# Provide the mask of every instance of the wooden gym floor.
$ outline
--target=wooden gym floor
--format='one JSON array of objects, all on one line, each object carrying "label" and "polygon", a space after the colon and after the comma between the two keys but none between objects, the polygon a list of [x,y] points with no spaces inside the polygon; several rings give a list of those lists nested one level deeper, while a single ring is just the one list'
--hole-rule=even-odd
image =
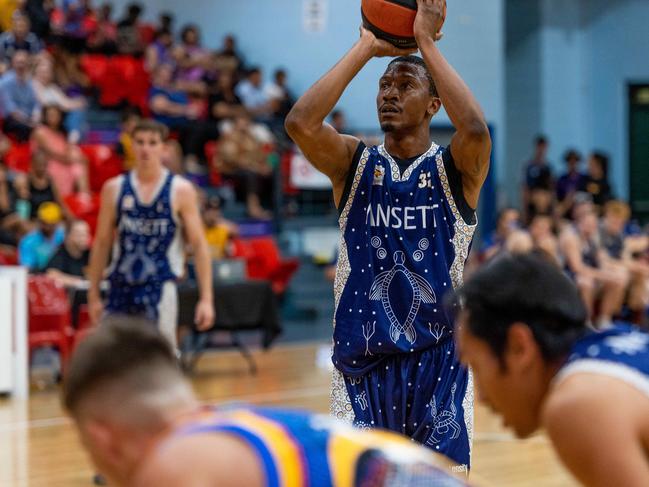
[{"label": "wooden gym floor", "polygon": [[[57,390],[34,392],[27,404],[8,399],[0,400],[0,487],[78,487],[91,485],[92,470],[69,421],[63,415],[59,403]],[[262,405],[305,408],[320,412],[328,412],[330,372],[315,366],[318,344],[279,345],[268,352],[254,352],[260,370],[256,376],[250,375],[242,358],[234,352],[211,353],[202,358],[192,379],[193,384],[201,399],[214,403],[233,401]],[[473,452],[473,472],[488,485],[503,487],[569,487],[577,485],[559,465],[544,436],[540,435],[525,441],[516,440],[501,428],[500,422],[483,407],[476,405],[475,425],[476,429]]]}]

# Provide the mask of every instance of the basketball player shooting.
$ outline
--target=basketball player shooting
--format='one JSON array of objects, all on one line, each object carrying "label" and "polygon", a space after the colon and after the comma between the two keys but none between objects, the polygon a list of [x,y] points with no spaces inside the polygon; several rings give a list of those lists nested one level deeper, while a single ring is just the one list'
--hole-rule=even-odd
[{"label": "basketball player shooting", "polygon": [[[336,276],[333,361],[336,367],[332,388],[332,412],[339,418],[354,421],[357,426],[385,428],[396,431],[447,455],[464,469],[469,468],[472,415],[472,391],[468,370],[461,366],[455,354],[452,321],[441,304],[444,294],[461,284],[464,265],[476,225],[475,209],[488,169],[491,141],[483,113],[471,92],[437,47],[446,13],[445,0],[419,0],[413,32],[424,60],[383,41],[362,27],[360,38],[347,54],[298,101],[286,120],[287,131],[313,165],[331,179],[335,201],[339,210],[342,241]],[[378,117],[385,138],[382,146],[367,147],[355,137],[340,134],[324,121],[354,77],[371,58],[397,55],[380,79],[377,100]],[[456,130],[449,147],[445,149],[431,141],[429,125],[443,104]]]},{"label": "basketball player shooting", "polygon": [[94,323],[98,322],[105,310],[100,295],[100,283],[108,262],[109,253],[114,244],[111,264],[107,274],[110,287],[107,298],[106,311],[111,314],[139,315],[157,323],[159,330],[175,348],[177,321],[177,298],[176,281],[184,271],[185,241],[189,243],[194,251],[200,291],[200,299],[195,312],[195,324],[199,330],[207,330],[212,326],[214,318],[212,291],[211,260],[198,208],[198,199],[196,191],[190,182],[173,174],[162,165],[161,158],[167,134],[166,127],[154,121],[142,121],[133,130],[136,166],[133,171],[109,180],[102,189],[99,222],[90,260],[88,301],[91,318]]}]

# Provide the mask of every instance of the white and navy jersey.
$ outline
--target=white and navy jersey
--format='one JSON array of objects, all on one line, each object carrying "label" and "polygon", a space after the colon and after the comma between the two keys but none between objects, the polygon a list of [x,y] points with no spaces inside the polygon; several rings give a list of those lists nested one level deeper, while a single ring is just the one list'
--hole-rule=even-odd
[{"label": "white and navy jersey", "polygon": [[138,194],[136,178],[133,171],[121,177],[121,188],[118,194],[116,220],[117,232],[109,275],[110,291],[108,297],[107,312],[135,315],[144,315],[151,320],[158,321],[159,309],[165,283],[176,280],[182,273],[184,265],[184,255],[182,231],[179,220],[174,213],[172,202],[176,178],[170,171],[165,171],[158,188],[150,204],[143,204]]},{"label": "white and navy jersey", "polygon": [[468,217],[460,210],[467,207],[461,191],[451,191],[460,178],[449,151],[433,143],[429,150],[403,167],[389,155],[383,146],[366,147],[361,143],[356,153],[341,206],[340,225],[342,238],[335,283],[334,364],[347,376],[358,376],[366,373],[389,355],[419,351],[440,345],[452,335],[452,321],[445,311],[443,304],[444,295],[462,283],[463,271],[476,225],[474,212]]},{"label": "white and navy jersey", "polygon": [[618,323],[611,328],[601,332],[593,332],[578,340],[573,346],[570,352],[569,357],[556,376],[555,384],[569,376],[579,373],[588,373],[608,376],[622,381],[634,387],[644,394],[649,398],[649,333],[626,323]]}]

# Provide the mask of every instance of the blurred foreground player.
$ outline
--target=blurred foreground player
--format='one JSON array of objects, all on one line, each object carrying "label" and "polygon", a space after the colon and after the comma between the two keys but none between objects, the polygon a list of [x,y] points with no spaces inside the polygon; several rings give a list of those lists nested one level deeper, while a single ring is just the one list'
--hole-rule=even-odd
[{"label": "blurred foreground player", "polygon": [[[444,294],[461,284],[463,270],[477,222],[475,210],[488,169],[491,145],[489,131],[477,100],[437,47],[446,13],[445,0],[420,0],[413,30],[423,58],[408,55],[362,28],[360,39],[340,61],[302,96],[286,119],[287,131],[313,165],[331,179],[335,201],[339,209],[342,240],[334,287],[336,300],[333,360],[335,368],[332,392],[332,412],[336,417],[354,421],[357,426],[386,428],[401,433],[444,454],[468,469],[472,426],[472,391],[468,371],[456,360],[451,321],[441,305]],[[385,140],[381,146],[367,147],[355,137],[340,134],[324,121],[354,77],[373,57],[400,56],[390,62],[378,83],[377,112]],[[448,149],[431,142],[430,123],[443,104],[456,130]]]},{"label": "blurred foreground player", "polygon": [[504,424],[514,429],[518,437],[526,437],[539,427],[545,427],[561,460],[583,484],[592,487],[640,487],[649,485],[649,334],[625,324],[618,324],[602,332],[594,332],[586,327],[587,313],[576,287],[559,269],[542,257],[529,255],[500,257],[477,272],[459,292],[459,300],[464,307],[459,316],[457,338],[462,361],[473,368],[478,393],[482,399],[504,418]]},{"label": "blurred foreground player", "polygon": [[176,281],[184,272],[185,241],[189,243],[194,251],[201,298],[196,308],[195,321],[199,330],[209,329],[213,323],[214,315],[212,291],[211,260],[198,207],[198,196],[191,182],[173,174],[162,165],[161,157],[167,135],[166,127],[156,122],[146,120],[137,123],[132,132],[137,165],[132,171],[107,181],[102,190],[100,212],[97,231],[92,249],[89,273],[90,287],[88,293],[89,309],[93,322],[97,323],[105,309],[100,296],[100,285],[112,246],[112,259],[108,275],[110,287],[107,298],[106,311],[110,314],[140,315],[158,323],[159,330],[175,347],[177,320],[177,298]]},{"label": "blurred foreground player", "polygon": [[200,405],[188,383],[177,368],[175,357],[167,342],[146,324],[130,321],[107,323],[81,343],[72,357],[63,388],[64,405],[75,421],[82,443],[89,453],[96,468],[106,475],[110,485],[139,487],[232,486],[260,487],[353,486],[466,486],[465,482],[449,475],[445,459],[392,433],[365,432],[334,422],[331,418],[280,410],[254,408],[220,409]]}]

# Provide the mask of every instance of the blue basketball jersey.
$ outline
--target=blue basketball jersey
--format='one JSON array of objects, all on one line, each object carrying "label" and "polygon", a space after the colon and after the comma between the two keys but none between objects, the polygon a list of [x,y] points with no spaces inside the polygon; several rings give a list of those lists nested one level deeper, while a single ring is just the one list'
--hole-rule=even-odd
[{"label": "blue basketball jersey", "polygon": [[[412,486],[428,485],[443,486],[467,486],[465,482],[449,473],[450,466],[443,459],[416,445],[406,438],[396,434],[380,431],[363,431],[322,416],[302,412],[261,408],[238,408],[229,410],[206,409],[200,417],[176,429],[169,438],[215,433],[225,433],[236,436],[245,442],[259,455],[267,487],[311,487]],[[164,449],[164,439],[159,447]]]},{"label": "blue basketball jersey", "polygon": [[649,398],[649,333],[624,323],[618,323],[611,328],[601,332],[593,332],[582,338],[573,345],[568,359],[557,375],[558,381],[572,374],[583,372],[606,375],[621,380],[635,387]]},{"label": "blue basketball jersey", "polygon": [[382,146],[365,148],[360,158],[340,217],[341,245],[335,283],[334,364],[347,376],[359,376],[365,374],[387,356],[424,350],[439,345],[448,340],[452,333],[452,320],[444,310],[443,299],[445,294],[461,284],[464,267],[476,225],[464,221],[454,200],[444,162],[451,153],[433,143],[429,150],[414,161],[402,174],[398,165]]},{"label": "blue basketball jersey", "polygon": [[164,282],[176,280],[182,271],[183,263],[183,249],[181,229],[172,209],[172,194],[174,175],[167,171],[163,177],[158,191],[150,204],[145,205],[140,201],[135,187],[136,181],[133,171],[123,177],[117,203],[117,233],[109,276],[110,290],[108,296],[107,310],[111,312],[138,315],[143,315],[154,321],[158,321],[158,305],[161,299]]}]

